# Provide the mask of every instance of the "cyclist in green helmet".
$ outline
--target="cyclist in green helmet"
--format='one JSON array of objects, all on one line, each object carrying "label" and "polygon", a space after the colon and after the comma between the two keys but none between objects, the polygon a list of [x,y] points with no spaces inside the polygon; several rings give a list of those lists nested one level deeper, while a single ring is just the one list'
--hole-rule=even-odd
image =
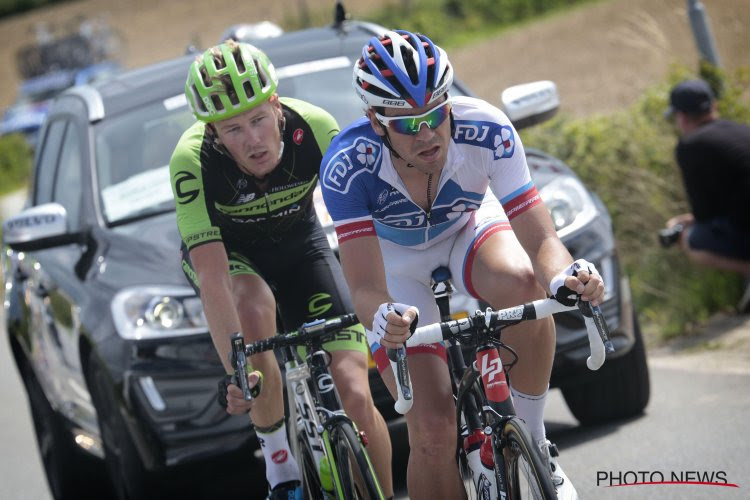
[{"label": "cyclist in green helmet", "polygon": [[[323,154],[340,128],[333,117],[323,110],[303,101],[277,96],[277,77],[270,59],[255,46],[230,40],[206,51],[191,64],[185,88],[186,97],[198,121],[182,135],[170,161],[170,175],[177,208],[177,219],[182,241],[183,271],[201,298],[215,348],[227,373],[233,373],[229,358],[231,334],[241,331],[246,342],[263,339],[311,320],[341,315],[353,310],[341,269],[317,218],[312,199]],[[219,399],[225,401],[230,414],[250,413],[265,458],[267,478],[272,498],[293,498],[301,496],[299,471],[289,448],[285,426],[280,370],[272,351],[251,357],[250,362],[265,378],[260,396],[251,402],[243,400],[241,389],[225,380],[220,386]],[[390,441],[385,422],[373,403],[368,381],[367,346],[362,325],[338,333],[324,347],[332,354],[331,367],[345,410],[370,437],[368,448],[386,496],[391,496]],[[260,374],[253,372],[248,378],[251,384],[257,383]],[[277,325],[277,302],[285,325]]]}]

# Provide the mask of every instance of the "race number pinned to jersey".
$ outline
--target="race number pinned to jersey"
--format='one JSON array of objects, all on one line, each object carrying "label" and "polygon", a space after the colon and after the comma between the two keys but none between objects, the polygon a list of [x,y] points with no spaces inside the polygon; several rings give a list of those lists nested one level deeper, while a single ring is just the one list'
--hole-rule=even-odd
[{"label": "race number pinned to jersey", "polygon": [[353,179],[358,175],[365,172],[373,173],[379,163],[382,149],[381,145],[365,137],[357,137],[350,147],[341,150],[334,156],[330,160],[324,168],[322,182],[326,188],[343,194],[347,193]]},{"label": "race number pinned to jersey", "polygon": [[512,157],[515,147],[515,139],[512,127],[491,122],[477,121],[456,120],[454,136],[454,142],[461,144],[470,144],[492,150],[496,159]]}]

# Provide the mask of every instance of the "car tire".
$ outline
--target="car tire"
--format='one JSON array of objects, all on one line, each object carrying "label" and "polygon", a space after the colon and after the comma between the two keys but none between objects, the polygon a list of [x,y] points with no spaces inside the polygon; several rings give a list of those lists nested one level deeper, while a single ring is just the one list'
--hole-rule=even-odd
[{"label": "car tire", "polygon": [[645,346],[640,327],[635,313],[633,319],[635,342],[630,352],[619,358],[605,361],[604,365],[595,372],[590,372],[586,380],[561,388],[565,400],[572,414],[583,425],[594,425],[617,419],[631,417],[642,413],[650,398],[650,385]]},{"label": "car tire", "polygon": [[54,411],[31,369],[27,365],[23,370],[23,377],[31,410],[34,429],[40,456],[52,497],[56,500],[79,499],[83,490],[89,492],[96,498],[106,498],[111,496],[111,486],[106,479],[103,462],[77,448],[73,441],[73,436],[64,424],[62,417]]},{"label": "car tire", "polygon": [[87,371],[87,379],[93,403],[96,409],[108,474],[113,486],[115,497],[120,500],[152,498],[154,494],[150,484],[149,478],[119,410],[119,404],[111,388],[107,371],[92,353],[89,360]]}]

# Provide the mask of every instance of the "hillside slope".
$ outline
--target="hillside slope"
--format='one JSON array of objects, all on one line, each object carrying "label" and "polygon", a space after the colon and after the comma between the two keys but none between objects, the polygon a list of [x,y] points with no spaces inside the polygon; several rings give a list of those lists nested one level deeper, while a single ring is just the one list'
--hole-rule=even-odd
[{"label": "hillside slope", "polygon": [[[689,24],[686,0],[610,0],[582,6],[571,11],[510,30],[474,46],[452,51],[452,60],[460,75],[481,97],[497,103],[502,89],[510,85],[541,79],[555,80],[561,97],[561,110],[576,115],[613,111],[631,103],[648,87],[661,82],[674,62],[697,69],[698,53]],[[702,0],[707,11],[723,68],[732,70],[741,65],[750,66],[750,28],[750,4],[745,0]]]},{"label": "hillside slope", "polygon": [[[470,47],[451,51],[451,57],[460,77],[483,97],[497,103],[500,90],[508,85],[539,79],[551,79],[557,82],[565,111],[578,114],[608,111],[632,102],[644,88],[660,80],[674,61],[694,65],[697,55],[689,26],[686,0],[603,0],[512,29]],[[0,20],[3,43],[0,47],[0,59],[13,68],[17,49],[32,40],[36,22],[64,23],[78,16],[101,17],[121,32],[126,48],[125,66],[134,67],[178,55],[192,42],[204,46],[216,43],[224,28],[237,22],[267,19],[280,23],[290,18],[304,5],[313,13],[334,6],[334,0],[278,0],[274,2],[213,0],[208,13],[205,2],[194,0],[80,0]],[[750,64],[747,50],[750,45],[750,12],[747,0],[702,0],[710,17],[720,56],[727,69]],[[5,85],[0,86],[0,108],[9,105],[15,96],[18,79],[14,72],[8,73]],[[374,2],[366,0],[345,0],[345,4],[354,17],[364,18]]]}]

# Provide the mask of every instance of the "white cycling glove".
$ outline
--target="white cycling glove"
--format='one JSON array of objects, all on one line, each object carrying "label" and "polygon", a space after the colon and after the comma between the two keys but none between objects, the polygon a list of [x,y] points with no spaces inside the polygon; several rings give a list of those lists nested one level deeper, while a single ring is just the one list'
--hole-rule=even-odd
[{"label": "white cycling glove", "polygon": [[578,259],[565,269],[553,277],[550,283],[550,290],[557,301],[565,305],[571,306],[575,304],[577,299],[577,295],[576,291],[569,289],[564,285],[565,279],[569,276],[577,276],[578,272],[583,270],[593,274],[601,275],[593,264],[583,259]]},{"label": "white cycling glove", "polygon": [[[386,332],[386,329],[388,322],[386,318],[389,312],[393,311],[402,316],[411,306],[400,303],[382,303],[375,313],[373,319],[372,332],[382,339]],[[410,327],[412,334],[416,328],[418,319],[418,310],[417,315],[411,324]]]}]

